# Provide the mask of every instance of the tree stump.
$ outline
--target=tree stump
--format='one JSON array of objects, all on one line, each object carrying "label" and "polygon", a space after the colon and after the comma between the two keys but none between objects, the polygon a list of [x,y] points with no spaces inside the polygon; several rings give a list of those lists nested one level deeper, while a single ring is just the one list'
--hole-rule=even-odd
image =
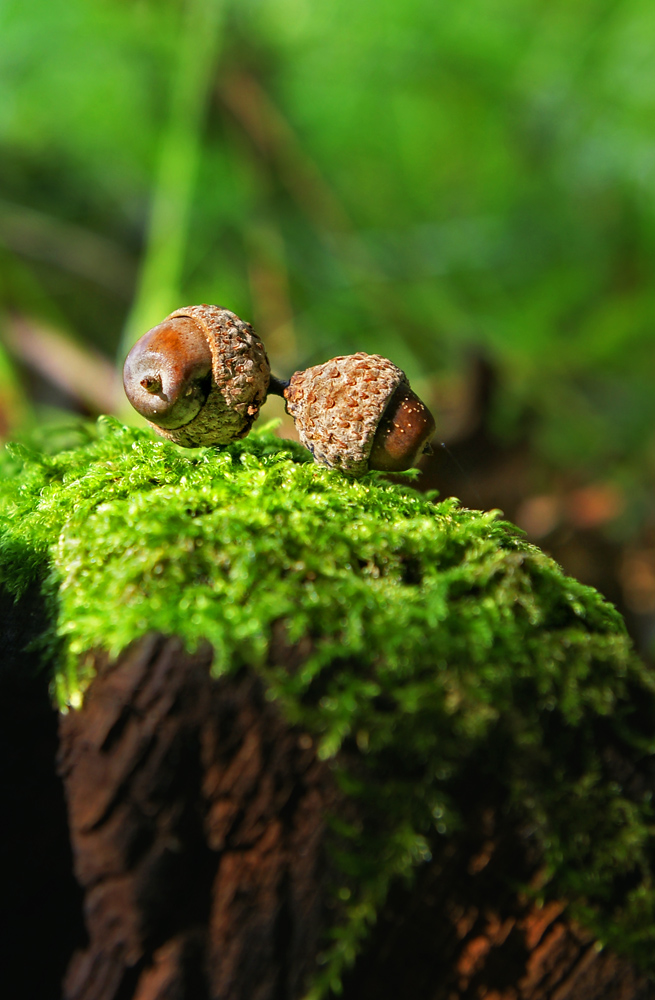
[{"label": "tree stump", "polygon": [[325,923],[325,817],[337,797],[328,767],[316,760],[311,739],[284,724],[277,709],[263,697],[262,683],[248,671],[221,681],[210,679],[211,650],[186,655],[178,641],[149,636],[112,664],[101,663],[82,710],[61,718],[59,768],[65,785],[77,879],[84,888],[88,946],[74,957],[65,982],[66,1000],[113,1000],[118,997],[152,998],[171,995],[194,997],[300,997]]},{"label": "tree stump", "polygon": [[[114,499],[119,460],[144,490],[158,493],[127,449],[122,431],[85,445],[60,459],[42,458],[48,487],[32,471],[34,504],[18,523],[16,505],[2,531],[5,585],[17,593],[27,565],[34,567],[18,604],[5,592],[0,605],[4,645],[6,804],[4,867],[7,883],[6,977],[20,984],[11,996],[95,1000],[299,1000],[340,994],[347,1000],[649,1000],[655,993],[649,966],[648,906],[631,917],[635,890],[648,894],[652,849],[648,821],[655,784],[653,679],[633,657],[616,616],[591,592],[564,578],[544,557],[476,515],[442,506],[444,531],[465,542],[445,545],[434,587],[450,580],[444,615],[425,626],[430,648],[406,626],[412,656],[387,669],[398,637],[370,634],[375,656],[308,617],[304,633],[294,633],[289,611],[270,618],[262,660],[250,639],[225,660],[220,602],[203,618],[210,568],[217,564],[216,589],[234,571],[237,598],[259,615],[268,592],[244,590],[229,547],[229,531],[247,548],[251,513],[216,539],[214,526],[202,540],[197,527],[224,510],[202,485],[196,502],[165,483],[165,506],[146,506],[149,522],[137,520],[139,548],[129,530],[140,500]],[[430,601],[429,539],[416,549],[411,524],[430,532],[431,513],[397,488],[371,484],[343,500],[344,519],[387,501],[400,512],[389,537],[380,522],[380,552],[394,539],[399,549],[370,567],[354,529],[352,548],[340,555],[356,579],[353,600],[375,600],[382,580],[391,623],[406,603]],[[224,472],[230,497],[235,476],[293,478],[316,498],[340,488],[270,442],[235,451],[230,461],[206,455],[180,462],[177,450],[131,431],[133,441],[174,480],[209,469],[207,483]],[[262,574],[281,548],[281,581],[289,574],[310,609],[316,598],[316,573],[292,549],[298,526],[280,543],[294,512],[280,516],[277,494],[272,502],[276,535],[263,540]],[[208,633],[193,652],[188,636],[157,632],[162,559],[178,546],[189,562],[172,561],[163,574],[187,574],[169,593],[171,621],[193,586],[192,610]],[[70,463],[80,460],[75,489],[90,490],[82,518],[79,496],[48,551],[40,541],[44,515],[71,488]],[[126,557],[137,562],[143,589],[122,582],[114,621],[99,615],[113,558],[124,572]],[[595,830],[600,850],[616,850],[616,875],[600,866],[601,891],[594,897],[585,870],[576,895],[576,858],[597,862]],[[483,654],[460,624],[478,606],[498,628]],[[59,716],[50,706],[47,685],[54,672],[59,693],[79,677],[85,697]],[[103,651],[146,600],[150,624],[118,653]],[[633,947],[601,944],[595,932],[607,913],[633,935]],[[180,509],[190,529],[156,552],[154,539],[169,512],[178,532]],[[559,837],[574,861],[550,853],[547,837]],[[562,682],[560,703],[547,694],[551,676]],[[61,642],[65,636],[85,637],[78,653]],[[94,645],[84,615],[102,623]],[[127,536],[109,530],[116,509]],[[342,617],[347,613],[339,583],[333,593]],[[634,818],[612,818],[615,801]],[[249,624],[234,605],[239,636]],[[51,485],[57,460],[68,472]],[[35,531],[29,545],[16,526]],[[39,647],[51,651],[46,672]],[[70,597],[76,573],[84,583]],[[525,660],[521,635],[533,653]]]}]

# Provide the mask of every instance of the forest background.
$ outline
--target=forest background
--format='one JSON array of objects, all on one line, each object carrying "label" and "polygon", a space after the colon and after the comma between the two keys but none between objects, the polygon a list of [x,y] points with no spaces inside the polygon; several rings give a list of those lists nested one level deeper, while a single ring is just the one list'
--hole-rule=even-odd
[{"label": "forest background", "polygon": [[[654,657],[655,627],[655,9],[649,0],[377,0],[30,0],[0,0],[0,433],[5,438],[60,425],[65,414],[112,412],[132,421],[121,392],[120,366],[131,343],[177,305],[217,302],[251,321],[264,340],[277,376],[356,350],[381,353],[402,366],[437,416],[439,446],[417,482],[474,507],[500,507],[572,574],[597,586],[621,608],[643,655]],[[260,419],[281,418],[279,434],[294,436],[279,400],[270,400]]]}]

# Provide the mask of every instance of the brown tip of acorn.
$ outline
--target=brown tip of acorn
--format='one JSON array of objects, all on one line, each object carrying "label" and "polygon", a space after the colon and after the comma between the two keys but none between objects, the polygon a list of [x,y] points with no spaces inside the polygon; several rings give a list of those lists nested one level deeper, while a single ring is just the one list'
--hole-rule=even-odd
[{"label": "brown tip of acorn", "polygon": [[146,333],[134,346],[126,359],[123,372],[124,388],[130,402],[139,413],[160,428],[175,429],[191,422],[207,400],[212,366],[212,354],[203,332],[193,320],[187,317],[169,317]]},{"label": "brown tip of acorn", "polygon": [[147,376],[140,380],[140,384],[148,393],[155,394],[161,392],[162,384],[160,377]]},{"label": "brown tip of acorn", "polygon": [[409,470],[421,456],[436,430],[434,417],[427,407],[406,383],[402,383],[394,392],[383,414],[375,434],[369,457],[369,469],[388,472],[397,472]]}]

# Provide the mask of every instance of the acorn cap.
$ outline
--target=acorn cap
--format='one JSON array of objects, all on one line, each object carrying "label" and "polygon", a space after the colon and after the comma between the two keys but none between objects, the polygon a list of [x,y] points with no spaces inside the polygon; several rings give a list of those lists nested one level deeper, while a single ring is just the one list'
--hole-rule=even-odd
[{"label": "acorn cap", "polygon": [[264,346],[249,324],[230,311],[217,306],[203,304],[176,309],[166,320],[187,317],[193,320],[206,337],[212,360],[212,379],[207,398],[199,411],[189,423],[177,428],[165,428],[153,424],[158,433],[184,447],[226,444],[247,435],[266,397],[270,376],[270,367]]},{"label": "acorn cap", "polygon": [[301,441],[312,453],[316,461],[331,468],[336,468],[353,476],[360,476],[368,471],[368,461],[376,432],[387,405],[398,386],[409,384],[403,371],[386,358],[361,352],[353,355],[337,357],[325,363],[295,373],[284,393],[288,411],[294,419]]}]

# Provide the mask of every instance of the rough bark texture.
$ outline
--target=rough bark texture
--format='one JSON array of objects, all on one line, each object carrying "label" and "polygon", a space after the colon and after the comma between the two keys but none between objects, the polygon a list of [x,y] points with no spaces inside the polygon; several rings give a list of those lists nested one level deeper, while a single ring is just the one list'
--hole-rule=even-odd
[{"label": "rough bark texture", "polygon": [[272,1000],[300,996],[318,944],[323,922],[325,817],[335,798],[329,769],[316,761],[310,737],[286,726],[251,675],[216,682],[209,678],[210,649],[186,655],[176,641],[153,638],[138,644],[112,665],[103,665],[81,712],[62,717],[60,769],[67,791],[76,876],[84,888],[89,946],[74,957],[65,980],[66,1000],[109,1000],[132,997],[142,1000],[171,997]]},{"label": "rough bark texture", "polygon": [[[55,734],[42,679],[26,689],[26,766],[9,790],[14,839],[3,871],[16,870],[27,896],[10,928],[14,968],[22,973],[22,985],[11,997],[55,997],[67,962],[63,997],[79,1000],[300,1000],[333,913],[327,905],[326,813],[344,809],[327,766],[317,762],[309,735],[286,725],[250,673],[217,682],[209,677],[210,649],[187,655],[176,641],[151,636],[111,663],[98,656],[99,675],[90,688],[83,710],[60,719],[59,769],[66,791],[75,873],[82,889],[87,941],[81,926],[82,901],[73,879],[63,801],[54,773]],[[597,948],[588,934],[571,924],[561,903],[539,908],[515,888],[538,875],[538,859],[531,854],[529,839],[503,821],[494,787],[482,788],[473,771],[460,800],[470,802],[463,833],[433,845],[433,862],[422,869],[411,887],[395,886],[365,949],[344,983],[344,1000],[650,1000],[655,989],[625,961]],[[28,800],[26,818],[22,818],[20,798]]]},{"label": "rough bark texture", "polygon": [[2,773],[2,821],[0,825],[0,867],[1,897],[0,970],[5,994],[15,1000],[48,1000],[59,996],[61,981],[72,950],[83,943],[82,893],[73,876],[71,851],[63,792],[54,767],[57,750],[57,715],[48,696],[48,673],[39,668],[40,653],[23,648],[38,637],[46,621],[41,599],[33,593],[16,605],[11,597],[0,590],[0,689],[2,718],[0,725],[0,757]]},{"label": "rough bark texture", "polygon": [[465,833],[448,843],[423,870],[411,890],[396,887],[383,911],[366,950],[346,980],[343,1000],[384,1000],[404,995],[415,1000],[635,1000],[652,1000],[655,988],[628,963],[610,952],[599,950],[592,936],[566,918],[564,902],[551,902],[540,908],[515,887],[538,879],[539,866],[520,831],[498,828],[493,808],[471,809]]}]

